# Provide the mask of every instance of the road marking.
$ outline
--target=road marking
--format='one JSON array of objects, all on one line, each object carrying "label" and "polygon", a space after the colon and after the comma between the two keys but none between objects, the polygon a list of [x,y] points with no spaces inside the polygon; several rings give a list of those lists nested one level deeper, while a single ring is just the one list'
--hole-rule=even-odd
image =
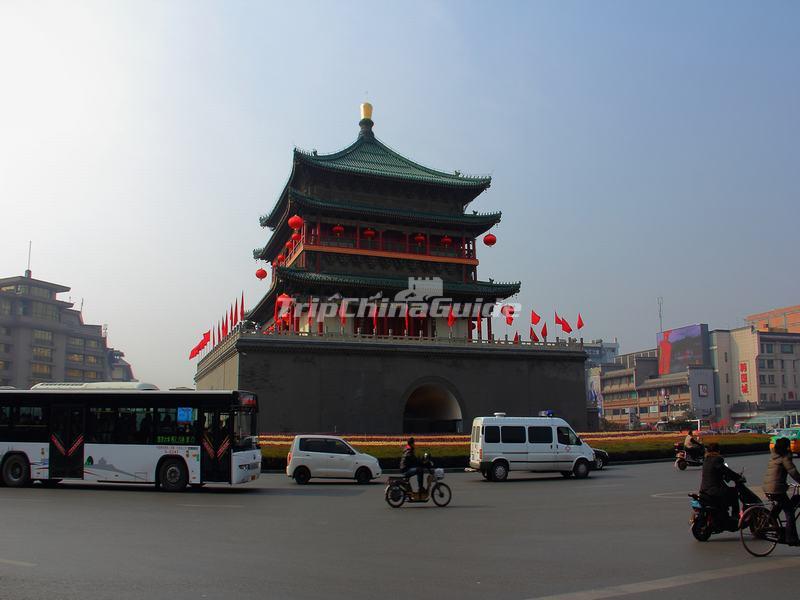
[{"label": "road marking", "polygon": [[178,506],[196,508],[243,508],[243,505],[227,504],[229,505],[219,505],[197,504],[178,504]]},{"label": "road marking", "polygon": [[13,566],[24,567],[36,567],[37,565],[33,563],[22,561],[9,560],[5,559],[0,559],[0,564],[4,564]]},{"label": "road marking", "polygon": [[773,560],[765,559],[755,559],[751,562],[738,566],[705,571],[652,580],[595,589],[539,597],[531,600],[598,600],[608,598],[613,598],[627,595],[661,591],[672,588],[679,587],[721,579],[731,578],[773,570],[800,567],[800,557]]},{"label": "road marking", "polygon": [[663,499],[689,499],[689,493],[693,493],[691,491],[687,491],[678,491],[657,493],[651,495],[652,498]]}]

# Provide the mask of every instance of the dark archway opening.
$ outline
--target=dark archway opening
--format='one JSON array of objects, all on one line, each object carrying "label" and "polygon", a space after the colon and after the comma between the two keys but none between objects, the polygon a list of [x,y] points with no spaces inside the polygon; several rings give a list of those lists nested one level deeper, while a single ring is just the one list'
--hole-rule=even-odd
[{"label": "dark archway opening", "polygon": [[409,397],[406,403],[403,420],[403,433],[461,433],[463,429],[462,424],[462,413],[458,401],[450,391],[440,385],[434,384],[426,384],[417,388]]}]

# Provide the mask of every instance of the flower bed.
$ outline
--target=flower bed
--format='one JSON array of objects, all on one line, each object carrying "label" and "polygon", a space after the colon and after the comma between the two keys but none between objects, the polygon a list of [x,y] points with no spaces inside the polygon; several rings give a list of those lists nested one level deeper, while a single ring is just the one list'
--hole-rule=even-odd
[{"label": "flower bed", "polygon": [[[672,432],[596,432],[581,434],[581,438],[592,446],[608,451],[611,462],[668,458],[674,457],[674,443],[684,441],[684,434]],[[456,468],[468,466],[469,435],[415,435],[417,453],[430,452],[438,466]],[[397,468],[407,436],[395,435],[343,435],[345,440],[358,450],[378,458],[383,468]],[[753,434],[701,436],[705,444],[714,441],[719,443],[724,454],[765,451],[769,448],[769,436]],[[260,435],[259,440],[261,446],[263,467],[267,469],[285,469],[287,455],[294,435],[283,434],[279,435]]]}]

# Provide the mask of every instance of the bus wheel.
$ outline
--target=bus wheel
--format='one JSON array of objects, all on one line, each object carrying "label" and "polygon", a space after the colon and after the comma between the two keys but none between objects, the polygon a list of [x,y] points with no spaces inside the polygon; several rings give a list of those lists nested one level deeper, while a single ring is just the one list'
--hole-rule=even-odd
[{"label": "bus wheel", "polygon": [[171,492],[183,491],[187,487],[188,481],[188,475],[186,467],[184,463],[181,459],[166,459],[161,467],[159,479],[161,487],[164,491]]},{"label": "bus wheel", "polygon": [[6,486],[11,487],[22,487],[27,486],[30,482],[30,467],[27,458],[18,454],[14,454],[7,458],[3,464],[2,471],[2,479]]}]

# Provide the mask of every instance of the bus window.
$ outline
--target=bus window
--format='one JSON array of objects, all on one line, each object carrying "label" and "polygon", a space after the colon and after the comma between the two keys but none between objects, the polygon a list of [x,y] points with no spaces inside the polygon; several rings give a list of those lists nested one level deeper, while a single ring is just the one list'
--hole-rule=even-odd
[{"label": "bus window", "polygon": [[10,425],[10,420],[11,410],[9,406],[0,406],[0,429],[7,429]]},{"label": "bus window", "polygon": [[92,443],[102,443],[104,444],[113,443],[113,438],[115,414],[115,410],[108,408],[99,408],[93,407],[89,409],[87,416],[87,442]]},{"label": "bus window", "polygon": [[47,441],[47,428],[43,410],[41,407],[23,406],[12,409],[11,418],[13,429],[13,435],[16,441]]},{"label": "bus window", "polygon": [[158,421],[156,436],[156,443],[161,444],[196,444],[196,436],[194,423],[197,419],[198,409],[183,408],[162,408],[158,409]]}]

